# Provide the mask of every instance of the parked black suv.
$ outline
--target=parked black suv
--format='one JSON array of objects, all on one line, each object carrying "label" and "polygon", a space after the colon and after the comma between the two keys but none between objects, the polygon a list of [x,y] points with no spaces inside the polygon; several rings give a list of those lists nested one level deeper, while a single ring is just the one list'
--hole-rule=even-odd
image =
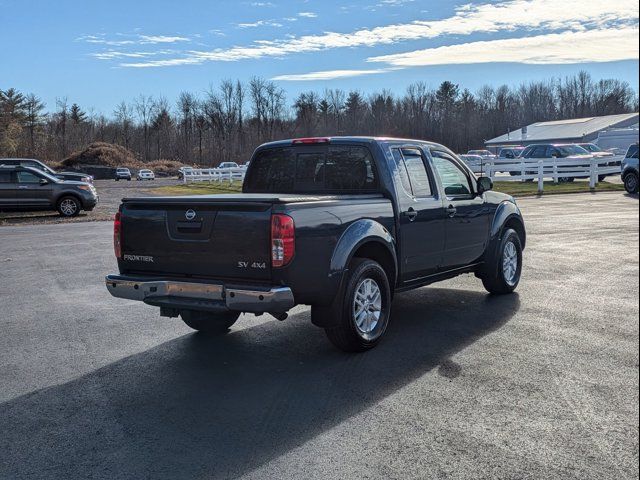
[{"label": "parked black suv", "polygon": [[359,351],[374,347],[384,334],[391,316],[391,303],[394,293],[413,289],[465,273],[474,273],[492,294],[509,294],[515,290],[520,280],[526,236],[524,222],[513,197],[493,191],[489,177],[478,178],[456,155],[441,145],[417,140],[337,137],[297,139],[266,144],[256,149],[247,172],[242,194],[209,196],[125,198],[114,221],[114,243],[119,272],[105,278],[110,294],[160,307],[161,316],[180,317],[192,328],[210,333],[225,333],[242,312],[269,313],[282,320],[296,304],[311,305],[311,322],[325,329],[330,340],[342,350]]},{"label": "parked black suv", "polygon": [[93,183],[94,177],[88,174],[79,172],[57,172],[52,169],[39,160],[23,158],[0,158],[0,166],[4,165],[11,166],[22,166],[35,168],[57,178],[63,180],[67,180],[78,181],[88,183]]},{"label": "parked black suv", "polygon": [[78,215],[81,210],[90,211],[95,207],[98,201],[98,196],[95,187],[88,183],[60,179],[35,168],[18,166],[0,166],[0,211],[29,210],[57,210],[62,216],[69,217]]}]

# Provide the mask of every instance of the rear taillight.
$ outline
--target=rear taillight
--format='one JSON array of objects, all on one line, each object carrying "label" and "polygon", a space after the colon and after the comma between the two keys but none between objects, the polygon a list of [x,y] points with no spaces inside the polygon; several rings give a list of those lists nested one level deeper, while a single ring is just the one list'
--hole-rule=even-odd
[{"label": "rear taillight", "polygon": [[293,219],[287,215],[275,214],[272,215],[271,228],[272,267],[276,268],[285,266],[289,264],[293,258],[295,253],[295,227]]},{"label": "rear taillight", "polygon": [[121,258],[122,254],[122,232],[121,217],[121,213],[119,212],[115,214],[114,223],[113,237],[114,243],[114,253],[117,258]]}]

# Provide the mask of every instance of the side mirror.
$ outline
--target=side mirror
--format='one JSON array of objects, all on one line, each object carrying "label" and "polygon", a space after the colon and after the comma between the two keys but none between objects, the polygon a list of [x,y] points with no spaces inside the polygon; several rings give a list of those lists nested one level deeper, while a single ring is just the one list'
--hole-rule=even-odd
[{"label": "side mirror", "polygon": [[47,179],[42,178],[39,180],[39,184],[42,185],[47,185],[49,183]]},{"label": "side mirror", "polygon": [[493,181],[488,177],[480,177],[477,182],[478,194],[479,195],[481,195],[487,191],[489,191],[493,189]]}]

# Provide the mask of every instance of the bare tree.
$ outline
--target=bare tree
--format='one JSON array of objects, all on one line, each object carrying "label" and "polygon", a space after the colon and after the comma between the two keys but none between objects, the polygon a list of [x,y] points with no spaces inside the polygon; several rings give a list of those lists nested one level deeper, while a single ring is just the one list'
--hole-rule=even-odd
[{"label": "bare tree", "polygon": [[143,144],[142,151],[142,157],[144,161],[148,161],[150,154],[149,129],[154,106],[154,101],[152,96],[144,95],[141,94],[135,101],[135,108],[140,126],[142,127]]},{"label": "bare tree", "polygon": [[127,103],[123,101],[115,108],[114,115],[117,122],[119,136],[123,146],[129,148],[131,137],[133,122],[133,110]]}]

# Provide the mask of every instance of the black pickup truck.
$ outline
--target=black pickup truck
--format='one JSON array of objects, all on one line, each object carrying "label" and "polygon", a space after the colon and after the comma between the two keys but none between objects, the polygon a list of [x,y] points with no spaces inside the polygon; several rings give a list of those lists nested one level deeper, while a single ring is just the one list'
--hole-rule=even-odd
[{"label": "black pickup truck", "polygon": [[161,316],[180,317],[192,328],[209,333],[225,333],[242,312],[269,313],[282,320],[295,304],[311,305],[311,322],[325,329],[328,337],[337,347],[347,351],[362,351],[377,345],[389,324],[393,293],[413,289],[465,273],[474,273],[491,294],[510,294],[519,284],[526,237],[523,219],[513,197],[493,192],[490,178],[477,178],[451,151],[440,145],[423,141],[353,137],[331,137],[280,141],[262,145],[255,151],[246,174],[242,194],[230,195],[136,198],[124,198],[114,223],[114,245],[120,273],[106,276],[106,286],[113,296],[141,301],[160,308]]}]

